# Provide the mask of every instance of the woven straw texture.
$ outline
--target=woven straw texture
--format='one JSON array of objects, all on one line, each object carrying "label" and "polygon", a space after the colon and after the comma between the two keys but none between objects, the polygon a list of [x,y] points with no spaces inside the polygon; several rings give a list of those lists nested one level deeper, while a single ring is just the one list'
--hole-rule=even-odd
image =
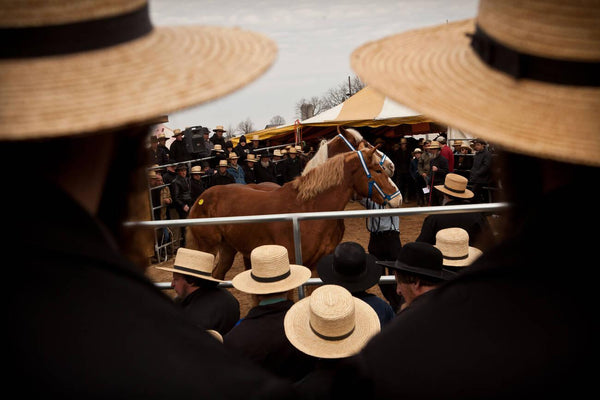
[{"label": "woven straw texture", "polygon": [[[524,79],[517,80],[484,64],[470,48],[470,38],[466,35],[474,32],[474,20],[466,20],[407,32],[365,44],[354,51],[351,57],[351,65],[365,83],[393,99],[434,119],[479,137],[485,138],[497,145],[516,152],[573,163],[600,166],[600,136],[600,88],[560,85]],[[576,3],[552,1],[489,1],[482,1],[478,21],[488,33],[521,51],[573,60],[600,61],[600,7],[598,2],[586,1]]]},{"label": "woven straw texture", "polygon": [[[12,140],[62,136],[104,130],[156,120],[157,117],[220,97],[239,89],[264,73],[275,60],[277,51],[275,43],[261,34],[234,28],[203,26],[181,26],[177,27],[155,27],[150,34],[130,42],[98,50],[68,55],[23,59],[6,59],[0,61],[0,122],[3,127],[1,139]],[[130,4],[122,1],[80,2],[75,3],[84,9],[68,10],[69,21],[62,20],[59,8],[46,7],[44,15],[20,11],[23,24],[36,25],[78,21],[81,16],[97,13],[101,16],[112,15],[119,11],[139,6],[140,1]],[[0,20],[0,26],[14,19],[15,15],[4,15]]]},{"label": "woven straw texture", "polygon": [[[352,296],[347,290],[340,286],[334,285],[323,285],[313,291],[312,295],[296,303],[288,312],[284,320],[284,324],[286,335],[292,344],[301,351],[314,357],[329,358],[338,358],[347,357],[359,352],[373,335],[380,331],[380,323],[376,312],[365,302]],[[342,339],[336,340],[326,339],[318,335],[336,338],[346,336]]]}]

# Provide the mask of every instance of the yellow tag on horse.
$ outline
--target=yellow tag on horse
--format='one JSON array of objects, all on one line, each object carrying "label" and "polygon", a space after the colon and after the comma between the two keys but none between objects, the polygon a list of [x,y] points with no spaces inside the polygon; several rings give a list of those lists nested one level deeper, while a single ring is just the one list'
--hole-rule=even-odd
[{"label": "yellow tag on horse", "polygon": [[204,201],[203,199],[200,199],[198,202],[199,205],[203,205]]}]

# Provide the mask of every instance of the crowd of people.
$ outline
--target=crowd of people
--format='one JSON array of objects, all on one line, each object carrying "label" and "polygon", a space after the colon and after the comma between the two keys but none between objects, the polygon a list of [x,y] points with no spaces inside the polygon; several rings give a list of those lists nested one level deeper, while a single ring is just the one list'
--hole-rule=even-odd
[{"label": "crowd of people", "polygon": [[[1,150],[7,165],[19,165],[20,173],[36,180],[14,179],[10,191],[19,194],[19,212],[4,213],[7,246],[15,257],[7,266],[7,354],[6,391],[25,397],[112,399],[116,398],[329,399],[367,398],[398,399],[501,399],[587,396],[594,388],[593,358],[596,333],[593,279],[586,278],[595,236],[580,234],[582,224],[595,226],[599,219],[574,196],[598,176],[600,85],[597,72],[600,61],[599,1],[480,0],[477,18],[417,29],[365,43],[352,53],[351,65],[363,81],[386,96],[448,124],[463,128],[498,145],[503,198],[510,204],[498,242],[483,250],[469,243],[470,216],[465,226],[443,227],[448,221],[430,221],[436,240],[404,243],[394,259],[374,263],[394,271],[396,290],[405,301],[387,323],[361,288],[344,288],[351,276],[371,279],[372,260],[351,244],[321,263],[321,270],[333,279],[302,300],[289,301],[289,293],[310,277],[308,267],[289,263],[287,250],[276,245],[258,246],[250,257],[251,269],[233,277],[233,286],[260,299],[251,313],[236,320],[236,302],[211,279],[213,256],[178,249],[172,284],[182,299],[175,303],[147,278],[138,243],[148,230],[126,222],[141,220],[140,199],[147,198],[145,143],[149,129],[163,115],[216,99],[260,77],[276,59],[277,47],[267,36],[236,28],[152,25],[147,2],[60,0],[50,2],[0,2],[2,32],[9,45],[2,48],[0,93]],[[442,154],[443,141],[431,141],[429,171],[422,177],[439,204],[449,196],[479,199],[478,175],[472,169],[487,163],[487,154],[474,159],[469,179],[455,172]],[[179,161],[162,176],[164,183],[188,178]],[[187,307],[226,303],[213,321],[207,311],[196,313]],[[15,196],[2,196],[3,210],[15,209]]]}]

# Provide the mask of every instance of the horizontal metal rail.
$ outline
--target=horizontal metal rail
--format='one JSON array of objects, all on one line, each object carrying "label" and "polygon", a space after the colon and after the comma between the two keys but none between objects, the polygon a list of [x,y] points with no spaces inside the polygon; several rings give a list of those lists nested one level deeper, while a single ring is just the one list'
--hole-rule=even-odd
[{"label": "horizontal metal rail", "polygon": [[[391,216],[403,216],[423,214],[443,214],[477,212],[503,212],[511,206],[507,203],[482,203],[464,205],[394,208],[378,210],[354,210],[275,214],[223,217],[168,220],[154,221],[130,221],[125,223],[125,227],[178,227],[196,225],[233,224],[254,223],[286,221],[292,222],[293,226],[296,264],[302,265],[301,236],[299,221],[304,220],[337,219],[370,217]],[[323,283],[317,278],[313,278],[298,288],[300,298],[304,298],[304,286]],[[381,277],[380,283],[393,283],[393,276],[387,275]],[[170,288],[170,283],[158,283],[157,286],[166,289]],[[232,287],[231,281],[224,281],[219,286]]]}]

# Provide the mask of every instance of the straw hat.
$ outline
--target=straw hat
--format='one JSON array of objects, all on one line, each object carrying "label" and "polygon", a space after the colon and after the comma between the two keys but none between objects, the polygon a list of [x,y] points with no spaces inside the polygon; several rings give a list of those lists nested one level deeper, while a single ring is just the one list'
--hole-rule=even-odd
[{"label": "straw hat", "polygon": [[362,246],[355,242],[344,242],[336,246],[333,253],[322,257],[317,264],[318,275],[324,283],[340,285],[351,292],[366,290],[377,284],[383,272],[383,268],[376,263],[376,257],[371,254],[367,254]]},{"label": "straw hat", "polygon": [[600,77],[598,73],[600,60],[600,3],[596,0],[584,0],[576,2],[537,0],[481,0],[476,19],[409,31],[366,44],[355,50],[351,57],[351,64],[363,82],[392,99],[448,125],[487,139],[509,150],[534,156],[573,163],[600,166],[600,117]]},{"label": "straw hat", "polygon": [[173,132],[173,137],[179,136],[183,134],[181,130],[179,129],[175,129]]},{"label": "straw hat", "polygon": [[417,147],[417,149],[416,147],[413,151],[413,155],[415,153],[422,153],[422,149]]},{"label": "straw hat", "polygon": [[154,179],[158,177],[157,173],[155,172],[157,171],[152,170],[150,171],[148,171],[147,174],[148,179]]},{"label": "straw hat", "polygon": [[465,267],[469,265],[482,254],[482,251],[469,245],[469,235],[467,231],[461,228],[456,227],[454,228],[448,228],[438,231],[436,235],[436,242],[435,246],[443,253],[443,266],[460,267]]},{"label": "straw hat", "polygon": [[250,257],[252,268],[237,275],[232,279],[232,283],[235,288],[243,292],[254,294],[266,294],[284,292],[298,287],[307,281],[311,275],[311,270],[303,266],[289,263],[288,252],[284,246],[276,245],[262,245],[252,250]]},{"label": "straw hat", "polygon": [[429,148],[430,149],[441,149],[440,142],[433,140],[435,141],[431,141]]},{"label": "straw hat", "polygon": [[223,338],[221,334],[217,331],[212,329],[207,329],[206,332],[210,334],[210,335],[216,339],[221,343],[223,343]]},{"label": "straw hat", "polygon": [[[67,136],[155,121],[157,117],[220,97],[241,88],[265,72],[275,59],[277,51],[275,43],[262,35],[237,28],[202,26],[152,27],[146,0],[57,0],[53,1],[0,1],[0,28],[11,31],[10,46],[3,46],[0,64],[0,119],[2,140],[19,140]],[[66,37],[78,40],[62,40]],[[229,68],[221,68],[224,62]]]},{"label": "straw hat", "polygon": [[453,146],[458,147],[463,145],[463,141],[461,140],[456,140],[453,142]]},{"label": "straw hat", "polygon": [[248,154],[246,159],[245,161],[251,162],[255,163],[259,161],[258,160],[255,155],[256,154],[249,153],[251,154]]},{"label": "straw hat", "polygon": [[222,125],[218,125],[214,130],[213,128],[213,132],[227,132]]},{"label": "straw hat", "polygon": [[253,135],[252,140],[255,141],[260,141],[260,136],[258,134],[254,134],[256,135]]},{"label": "straw hat", "polygon": [[199,278],[212,281],[221,282],[223,281],[212,277],[212,273],[214,266],[214,262],[215,258],[212,254],[186,248],[180,247],[177,251],[174,263],[173,268],[156,266],[155,268],[167,271],[175,272],[180,274],[193,276]]},{"label": "straw hat", "polygon": [[471,198],[475,195],[471,190],[467,189],[468,179],[460,175],[453,173],[448,173],[445,178],[444,185],[435,185],[434,187],[438,190],[450,196],[465,199]]},{"label": "straw hat", "polygon": [[352,296],[350,292],[341,286],[333,285],[323,285],[313,291],[312,295],[297,302],[287,312],[284,319],[284,326],[286,337],[298,350],[315,357],[333,359],[348,357],[358,353],[374,335],[380,331],[380,323],[377,314],[372,307],[362,300]]},{"label": "straw hat", "polygon": [[289,147],[288,153],[291,154],[297,154],[298,152],[296,148],[297,147],[291,147],[290,149]]},{"label": "straw hat", "polygon": [[164,132],[160,132],[162,133],[159,133],[157,137],[159,141],[160,140],[166,140],[167,138],[166,134]]},{"label": "straw hat", "polygon": [[193,166],[190,173],[193,174],[202,174],[202,167],[200,166]]},{"label": "straw hat", "polygon": [[416,275],[439,280],[448,280],[452,278],[456,275],[454,272],[443,269],[443,256],[440,250],[428,243],[424,242],[411,242],[402,247],[395,262],[383,261],[377,261],[377,263],[396,270],[405,271]]},{"label": "straw hat", "polygon": [[276,156],[281,157],[282,155],[281,151],[279,149],[275,149],[273,152],[273,156]]},{"label": "straw hat", "polygon": [[213,151],[220,152],[224,152],[223,148],[222,150],[222,145],[220,144],[215,144],[213,148]]},{"label": "straw hat", "polygon": [[232,160],[234,159],[238,159],[240,157],[234,152],[230,152],[228,156],[228,158]]},{"label": "straw hat", "polygon": [[227,160],[219,160],[219,165],[217,166],[222,167],[228,167],[228,163]]}]

